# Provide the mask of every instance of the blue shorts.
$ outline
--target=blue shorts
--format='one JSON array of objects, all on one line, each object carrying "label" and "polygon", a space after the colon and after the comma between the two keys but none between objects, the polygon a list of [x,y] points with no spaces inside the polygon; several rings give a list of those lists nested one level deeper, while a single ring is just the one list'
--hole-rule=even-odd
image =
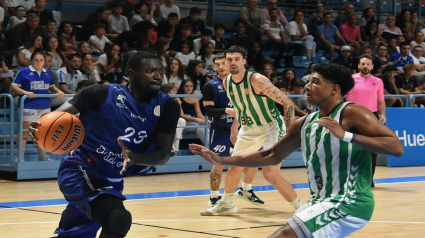
[{"label": "blue shorts", "polygon": [[227,127],[219,126],[212,124],[210,130],[210,149],[217,154],[221,156],[230,156],[230,152],[232,145],[231,141],[230,140],[230,135],[231,131]]}]

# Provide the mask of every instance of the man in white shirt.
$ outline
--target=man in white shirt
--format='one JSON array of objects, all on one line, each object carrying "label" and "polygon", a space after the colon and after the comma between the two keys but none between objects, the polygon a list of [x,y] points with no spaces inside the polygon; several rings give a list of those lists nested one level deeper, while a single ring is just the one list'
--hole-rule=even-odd
[{"label": "man in white shirt", "polygon": [[125,31],[130,31],[129,24],[127,17],[126,17],[122,15],[123,9],[123,5],[119,3],[114,3],[114,5],[112,7],[112,13],[108,18],[109,23],[111,24],[113,33],[118,34],[120,34]]},{"label": "man in white shirt", "polygon": [[423,32],[419,31],[420,32],[416,32],[415,37],[415,39],[414,40],[410,42],[412,50],[415,46],[418,46],[416,45],[422,46],[423,49],[425,49],[424,34]]},{"label": "man in white shirt", "polygon": [[161,15],[161,17],[165,20],[166,20],[169,14],[169,13],[173,12],[177,13],[179,19],[180,21],[180,11],[178,6],[174,5],[174,0],[166,0],[164,5],[161,5],[160,9]]},{"label": "man in white shirt", "polygon": [[77,85],[79,81],[85,80],[83,74],[79,71],[80,65],[81,67],[82,61],[81,56],[78,54],[72,54],[68,59],[68,65],[65,67],[63,67],[56,72],[59,80],[59,86],[62,91],[66,94],[75,94],[77,89]]}]

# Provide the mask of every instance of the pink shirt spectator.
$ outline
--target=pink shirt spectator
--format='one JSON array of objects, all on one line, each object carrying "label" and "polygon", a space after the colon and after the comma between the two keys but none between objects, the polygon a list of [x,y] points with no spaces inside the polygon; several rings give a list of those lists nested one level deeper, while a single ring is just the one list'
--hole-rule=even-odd
[{"label": "pink shirt spectator", "polygon": [[360,27],[356,25],[353,26],[355,27],[351,27],[348,23],[344,23],[346,24],[341,25],[339,29],[340,33],[342,36],[347,38],[351,41],[357,41],[358,37],[362,36],[361,35],[360,31]]},{"label": "pink shirt spectator", "polygon": [[[261,16],[263,24],[266,20],[270,20],[269,9],[267,8],[265,8],[261,10]],[[278,16],[277,21],[278,22],[279,22],[284,26],[285,26],[289,23],[288,22],[286,18],[280,10],[279,11],[280,15]]]},{"label": "pink shirt spectator", "polygon": [[382,80],[378,78],[371,75],[367,78],[363,78],[359,73],[351,75],[355,82],[354,88],[347,93],[346,97],[347,101],[352,102],[364,106],[373,112],[378,112],[378,99],[384,99],[384,88]]}]

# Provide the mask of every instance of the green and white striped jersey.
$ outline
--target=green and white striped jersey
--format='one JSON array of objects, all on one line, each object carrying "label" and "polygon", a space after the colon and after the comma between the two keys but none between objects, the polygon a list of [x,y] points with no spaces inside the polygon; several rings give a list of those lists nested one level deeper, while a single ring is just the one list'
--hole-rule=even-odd
[{"label": "green and white striped jersey", "polygon": [[236,116],[241,124],[250,127],[265,125],[274,121],[277,120],[281,129],[282,128],[283,122],[280,112],[277,108],[274,101],[267,96],[260,96],[256,94],[252,88],[250,80],[252,75],[257,72],[251,71],[246,71],[244,78],[240,83],[234,83],[232,80],[232,75],[228,75],[226,82],[227,91],[227,95],[230,100],[233,104],[236,110],[235,109]]},{"label": "green and white striped jersey", "polygon": [[[353,216],[370,221],[373,212],[374,204],[374,199],[370,188],[372,180],[371,156],[370,152],[360,147],[337,138],[327,129],[312,121],[320,119],[320,112],[316,112],[307,116],[301,131],[301,145],[302,155],[307,169],[310,191],[312,197],[308,202],[314,204],[318,202],[332,202],[342,210]],[[337,106],[333,111],[329,117],[340,123],[342,110],[350,103],[344,102]]]}]

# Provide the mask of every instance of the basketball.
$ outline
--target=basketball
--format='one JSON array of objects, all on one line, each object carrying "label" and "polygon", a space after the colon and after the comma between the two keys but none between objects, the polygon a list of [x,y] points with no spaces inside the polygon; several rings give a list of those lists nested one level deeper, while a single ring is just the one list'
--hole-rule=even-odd
[{"label": "basketball", "polygon": [[75,116],[69,113],[60,111],[56,111],[45,114],[37,120],[40,124],[36,128],[38,132],[33,133],[37,141],[37,145],[47,152],[54,154],[65,154],[70,152],[74,150],[80,146],[84,139],[85,132],[82,124],[80,120]]}]

